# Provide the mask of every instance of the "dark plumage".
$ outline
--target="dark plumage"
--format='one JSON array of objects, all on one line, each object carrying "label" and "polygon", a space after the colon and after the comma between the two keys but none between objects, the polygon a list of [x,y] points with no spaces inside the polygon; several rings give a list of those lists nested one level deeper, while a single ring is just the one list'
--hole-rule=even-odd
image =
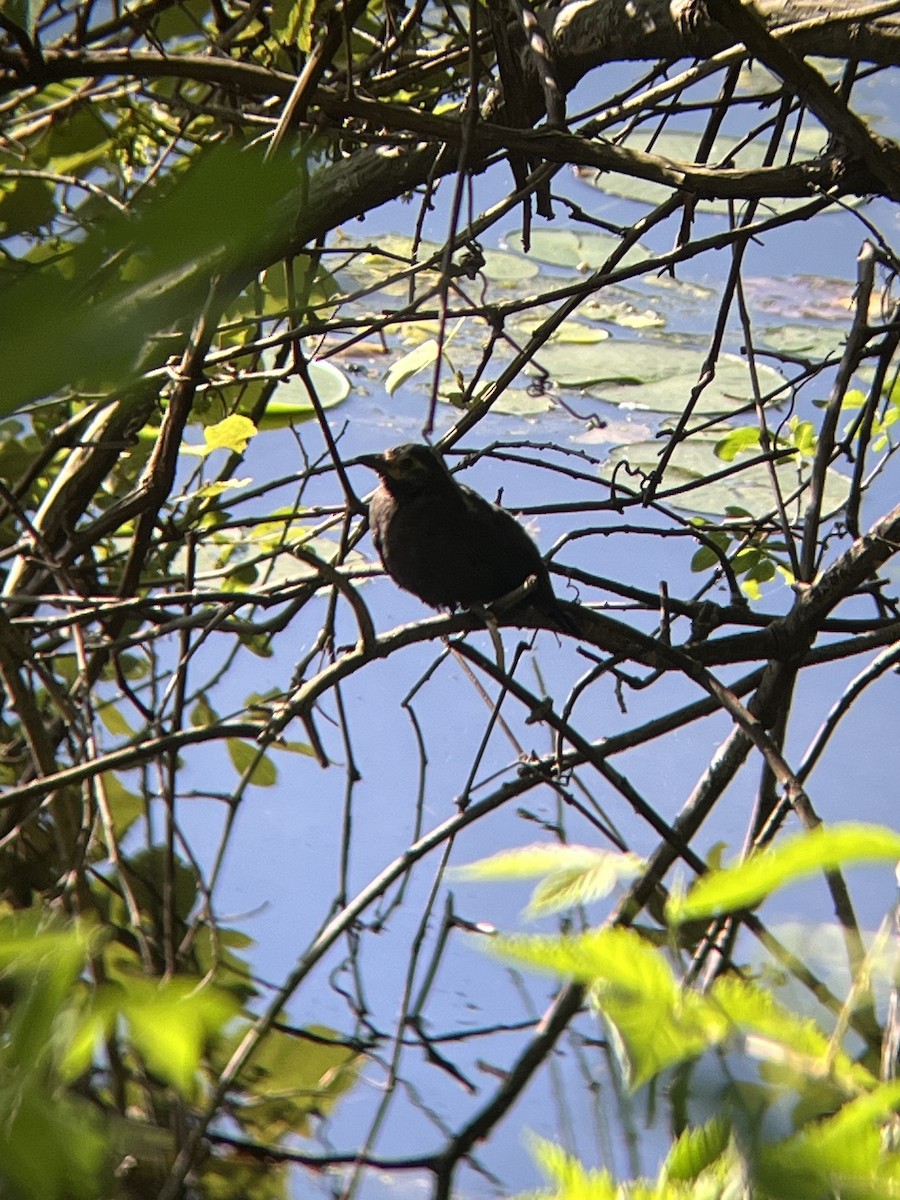
[{"label": "dark plumage", "polygon": [[385,568],[397,584],[436,608],[490,604],[518,588],[530,576],[536,576],[536,584],[522,603],[553,614],[564,628],[569,624],[554,595],[548,571],[535,543],[511,514],[453,479],[440,456],[425,444],[405,444],[381,454],[362,456],[358,461],[377,471],[381,479],[368,508],[374,541]]}]

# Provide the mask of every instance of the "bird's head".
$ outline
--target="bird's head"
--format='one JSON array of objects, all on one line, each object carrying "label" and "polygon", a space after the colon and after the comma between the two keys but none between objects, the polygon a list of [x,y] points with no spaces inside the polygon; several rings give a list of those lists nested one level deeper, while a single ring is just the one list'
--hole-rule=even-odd
[{"label": "bird's head", "polygon": [[427,489],[441,486],[452,481],[441,457],[430,447],[424,444],[409,443],[387,450],[382,454],[362,455],[356,461],[377,471],[390,491],[397,493],[415,494]]}]

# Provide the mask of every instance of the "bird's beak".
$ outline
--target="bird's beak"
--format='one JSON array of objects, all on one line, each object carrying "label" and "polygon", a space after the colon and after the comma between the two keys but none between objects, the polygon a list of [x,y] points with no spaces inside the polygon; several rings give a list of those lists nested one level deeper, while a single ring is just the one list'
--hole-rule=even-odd
[{"label": "bird's beak", "polygon": [[376,471],[381,475],[385,475],[387,468],[387,463],[386,456],[382,454],[367,454],[356,457],[350,465],[364,465]]}]

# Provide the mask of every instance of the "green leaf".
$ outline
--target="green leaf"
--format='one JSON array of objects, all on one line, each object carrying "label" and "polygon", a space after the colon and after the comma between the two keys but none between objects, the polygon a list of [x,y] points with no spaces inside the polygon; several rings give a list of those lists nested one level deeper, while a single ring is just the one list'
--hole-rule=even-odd
[{"label": "green leaf", "polygon": [[722,1157],[728,1146],[731,1132],[730,1125],[722,1118],[713,1118],[697,1129],[687,1129],[678,1139],[667,1156],[663,1169],[664,1176],[669,1180],[687,1182],[696,1180],[707,1168]]},{"label": "green leaf", "polygon": [[134,732],[119,707],[112,703],[98,705],[97,712],[106,729],[111,733],[125,737],[133,736]]},{"label": "green leaf", "polygon": [[545,1200],[613,1200],[622,1195],[617,1182],[607,1170],[587,1170],[576,1157],[550,1141],[531,1134],[528,1139],[530,1152],[542,1170],[557,1190],[551,1195],[541,1193]]},{"label": "green leaf", "polygon": [[[269,239],[288,221],[285,202],[292,192],[302,193],[306,177],[305,159],[263,163],[263,149],[242,152],[224,145],[202,154],[174,180],[167,178],[148,188],[136,212],[117,213],[97,225],[66,255],[26,269],[21,263],[0,273],[0,327],[4,331],[0,349],[0,375],[5,381],[1,407],[4,412],[78,383],[95,390],[123,382],[150,365],[162,363],[171,353],[173,328],[185,339],[189,323],[208,298],[211,277],[251,272],[260,254],[261,228]],[[53,354],[46,354],[46,329],[53,329]]]},{"label": "green leaf", "polygon": [[816,450],[817,438],[815,428],[810,421],[792,423],[792,440],[800,452],[807,458],[812,458]]},{"label": "green leaf", "polygon": [[850,1197],[854,1200],[882,1200],[900,1195],[900,1155],[885,1142],[881,1127],[892,1117],[900,1103],[900,1083],[890,1082],[844,1105],[835,1116],[807,1124],[796,1134],[774,1145],[764,1142],[757,1143],[750,1158],[754,1191],[776,1200],[818,1200],[822,1197]]},{"label": "green leaf", "polygon": [[194,1092],[203,1049],[208,1039],[221,1031],[223,1026],[240,1011],[237,1002],[228,994],[212,987],[198,987],[195,981],[178,979],[158,983],[142,979],[129,980],[121,1001],[121,1013],[130,1026],[132,1040],[152,1071],[189,1096]]},{"label": "green leaf", "polygon": [[257,427],[248,418],[238,415],[232,415],[215,424],[205,427],[203,431],[205,443],[203,447],[186,445],[182,448],[185,453],[201,457],[205,457],[216,450],[223,449],[236,454],[243,454],[249,442],[257,433]]},{"label": "green leaf", "polygon": [[725,1038],[730,1030],[728,1021],[719,1004],[681,988],[661,952],[632,930],[615,928],[592,931],[572,937],[496,938],[486,944],[491,953],[578,980],[591,988],[591,996],[616,1033],[623,1060],[623,1069],[633,1087],[648,1081],[670,1066],[693,1058]]},{"label": "green leaf", "polygon": [[731,976],[723,976],[716,980],[711,993],[712,999],[720,1004],[735,1029],[745,1035],[744,1049],[750,1056],[781,1069],[783,1077],[792,1075],[803,1087],[808,1080],[817,1088],[826,1077],[850,1093],[873,1087],[875,1079],[865,1067],[855,1062],[843,1051],[836,1051],[827,1037],[813,1020],[799,1016],[780,1004],[769,990]]},{"label": "green leaf", "polygon": [[39,14],[44,6],[43,0],[3,0],[0,9],[6,19],[13,23],[26,32],[29,38],[33,40]]},{"label": "green leaf", "polygon": [[10,179],[0,187],[0,232],[7,237],[17,234],[34,234],[42,227],[49,225],[57,213],[53,183],[31,177]]},{"label": "green leaf", "polygon": [[233,764],[243,778],[249,772],[249,782],[255,786],[266,787],[273,786],[277,781],[277,769],[271,760],[259,746],[239,739],[229,738],[226,742],[228,752]]},{"label": "green leaf", "polygon": [[692,557],[690,566],[693,572],[699,572],[704,571],[718,567],[720,563],[719,557],[710,546],[701,546]]},{"label": "green leaf", "polygon": [[190,725],[195,728],[207,728],[216,724],[220,719],[219,714],[210,704],[206,696],[200,695],[190,714]]},{"label": "green leaf", "polygon": [[116,837],[120,841],[132,826],[146,811],[144,799],[139,795],[128,790],[117,775],[107,771],[101,776],[106,796],[106,802],[111,815]]},{"label": "green leaf", "polygon": [[332,1111],[341,1095],[345,1094],[357,1080],[363,1059],[351,1048],[343,1044],[335,1031],[321,1026],[313,1026],[292,1034],[279,1030],[271,1031],[242,1074],[254,1099],[240,1106],[240,1119],[244,1126],[272,1144],[287,1132],[310,1136],[313,1116],[323,1117]]},{"label": "green leaf", "polygon": [[0,1106],[6,1115],[0,1126],[0,1193],[18,1200],[92,1200],[112,1193],[105,1178],[108,1148],[97,1113],[87,1102],[55,1094],[34,1073],[0,1086]]},{"label": "green leaf", "polygon": [[310,51],[312,43],[312,21],[315,8],[315,0],[276,0],[273,10],[273,31],[280,40],[298,48],[304,54]]},{"label": "green leaf", "polygon": [[576,845],[537,844],[522,849],[501,852],[487,859],[458,868],[453,872],[457,878],[489,880],[518,879],[546,875],[542,883],[536,888],[526,912],[529,917],[536,917],[604,897],[619,883],[635,877],[642,870],[643,860],[632,854],[607,851]]},{"label": "green leaf", "polygon": [[847,866],[900,859],[900,835],[884,827],[847,823],[842,825],[823,827],[786,838],[776,847],[754,854],[744,862],[721,871],[711,872],[697,881],[684,897],[670,899],[666,908],[667,917],[673,923],[722,915],[758,903],[780,887],[820,871],[839,869]]},{"label": "green leaf", "polygon": [[748,426],[734,429],[715,446],[715,455],[726,462],[733,462],[740,453],[745,451],[758,452],[760,445],[760,437],[758,428]]},{"label": "green leaf", "polygon": [[437,340],[433,338],[429,338],[403,356],[391,366],[386,375],[384,381],[385,389],[390,396],[412,377],[434,364],[438,356],[439,348]]}]

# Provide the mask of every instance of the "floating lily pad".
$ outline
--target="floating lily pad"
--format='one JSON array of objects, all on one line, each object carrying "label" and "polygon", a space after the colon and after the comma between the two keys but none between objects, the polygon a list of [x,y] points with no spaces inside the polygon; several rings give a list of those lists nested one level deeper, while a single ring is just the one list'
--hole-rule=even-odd
[{"label": "floating lily pad", "polygon": [[808,325],[790,324],[768,327],[763,330],[761,336],[765,344],[769,347],[787,354],[810,359],[816,361],[840,356],[843,333],[834,328]]},{"label": "floating lily pad", "polygon": [[[439,243],[422,241],[416,247],[411,237],[399,234],[388,234],[379,238],[379,252],[364,251],[350,261],[343,269],[365,286],[377,287],[388,295],[398,295],[409,289],[409,276],[391,283],[385,282],[412,264],[414,253],[417,265],[436,259],[435,263],[420,282],[424,285],[437,281],[443,248]],[[522,281],[536,277],[541,272],[538,263],[530,258],[507,251],[481,247],[483,263],[477,267],[478,273],[498,286]],[[454,253],[453,262],[456,268],[463,266],[470,251],[463,246]]]},{"label": "floating lily pad", "polygon": [[[642,384],[594,386],[587,389],[588,394],[616,405],[658,412],[680,413],[687,404],[701,374],[703,359],[702,353],[669,347],[663,357],[668,360],[671,353],[673,366],[684,364],[686,355],[695,359],[690,370],[680,369]],[[754,399],[748,363],[740,357],[726,354],[718,357],[714,379],[703,389],[692,410],[699,415],[728,414],[744,407]],[[776,370],[763,364],[757,364],[757,378],[763,396],[778,392],[784,388],[784,379]],[[659,371],[660,363],[656,362],[652,369]]]},{"label": "floating lily pad", "polygon": [[[276,388],[267,406],[265,414],[260,423],[260,429],[273,429],[304,421],[314,417],[315,413],[306,384],[300,377],[293,377],[286,380]],[[351,385],[344,373],[331,362],[313,362],[309,364],[309,373],[319,401],[323,408],[331,408],[345,400],[351,391]]]},{"label": "floating lily pad", "polygon": [[[570,229],[556,228],[550,229],[538,228],[531,231],[528,257],[552,265],[566,267],[585,273],[599,269],[621,245],[621,240],[613,235],[596,232],[580,232]],[[647,258],[650,252],[639,244],[634,244],[617,265],[629,265]],[[521,243],[521,234],[517,231],[510,231],[503,236],[501,244],[514,252]]]},{"label": "floating lily pad", "polygon": [[491,413],[512,416],[536,416],[551,411],[557,406],[552,396],[548,394],[534,394],[523,388],[508,388],[492,406]]},{"label": "floating lily pad", "polygon": [[532,259],[504,250],[485,249],[483,253],[485,261],[482,273],[495,284],[516,282],[534,278],[540,274],[540,268],[537,262]]},{"label": "floating lily pad", "polygon": [[[559,387],[577,388],[596,398],[616,404],[655,411],[676,412],[683,408],[702,371],[704,355],[701,351],[665,342],[613,340],[573,348],[551,343],[541,349],[537,359]],[[715,379],[702,394],[697,412],[706,413],[728,413],[745,405],[752,396],[748,367],[743,358],[723,354],[718,360]],[[783,378],[771,368],[759,366],[759,376],[764,393],[783,387]]]},{"label": "floating lily pad", "polygon": [[[654,206],[661,203],[671,195],[674,189],[664,184],[609,171],[598,171],[593,168],[577,168],[576,175],[584,182],[608,194]],[[681,164],[694,164],[701,134],[684,131],[664,132],[650,142],[645,133],[635,134],[624,145]],[[725,162],[730,168],[753,169],[763,165],[768,144],[761,138],[748,143],[731,135],[719,134],[707,162],[712,166]],[[798,140],[801,157],[811,157],[820,152],[825,142],[825,134],[819,130],[802,130]],[[809,202],[807,197],[780,198],[773,197],[764,199],[763,204],[771,211],[784,212]],[[728,212],[728,202],[703,200],[697,204],[701,211]],[[786,138],[784,144],[785,154],[778,157],[775,165],[784,165],[790,140]]]},{"label": "floating lily pad", "polygon": [[[695,436],[677,446],[668,464],[658,497],[673,507],[693,512],[724,517],[735,507],[743,508],[754,517],[760,517],[775,508],[768,464],[750,466],[719,481],[707,485],[700,482],[729,466],[714,452],[728,428],[721,427],[707,436]],[[611,480],[616,465],[624,462],[649,476],[657,469],[666,442],[660,440],[652,440],[614,448],[601,469],[601,477]],[[777,463],[776,470],[783,496],[788,497],[809,477],[810,461],[797,456]],[[826,477],[823,508],[828,513],[840,510],[849,495],[850,479],[834,470],[829,470]],[[806,503],[805,495],[788,509],[789,518],[796,518]],[[680,495],[666,497],[665,493],[677,488],[697,483],[701,485]]]},{"label": "floating lily pad", "polygon": [[597,344],[582,346],[575,350],[569,345],[551,343],[541,349],[538,358],[541,366],[548,371],[559,387],[588,388],[601,384],[626,384],[635,386],[650,383],[694,368],[702,358],[699,352],[662,343],[648,343],[611,339]]},{"label": "floating lily pad", "polygon": [[[491,414],[521,417],[534,417],[552,410],[557,407],[552,395],[531,393],[528,389],[511,387],[506,389],[492,405]],[[446,388],[441,390],[440,399],[459,408],[463,393]],[[478,395],[482,394],[488,385],[486,384],[478,389]]]},{"label": "floating lily pad", "polygon": [[572,439],[576,443],[587,445],[612,445],[619,446],[647,441],[652,438],[652,431],[649,425],[623,420],[607,420],[600,425],[596,425],[585,430]]}]

